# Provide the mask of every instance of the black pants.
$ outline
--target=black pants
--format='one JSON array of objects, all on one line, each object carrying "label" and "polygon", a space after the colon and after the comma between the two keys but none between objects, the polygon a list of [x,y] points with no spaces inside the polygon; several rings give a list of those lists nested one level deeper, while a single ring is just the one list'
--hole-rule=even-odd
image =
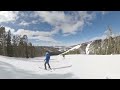
[{"label": "black pants", "polygon": [[47,69],[46,64],[48,64],[49,69],[51,69],[50,64],[45,62],[45,64],[44,64],[46,71]]}]

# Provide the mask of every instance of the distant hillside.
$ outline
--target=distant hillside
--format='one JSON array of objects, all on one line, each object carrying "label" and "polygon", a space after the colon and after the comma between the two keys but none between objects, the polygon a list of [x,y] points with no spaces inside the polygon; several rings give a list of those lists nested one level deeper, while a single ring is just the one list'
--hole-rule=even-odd
[{"label": "distant hillside", "polygon": [[62,53],[63,52],[59,50],[59,48],[51,46],[35,46],[36,52],[36,56],[44,56],[46,51],[49,51],[51,55],[58,55]]},{"label": "distant hillside", "polygon": [[120,54],[120,36],[116,36],[114,37],[110,36],[109,38],[103,39],[99,39],[88,42],[82,43],[78,45],[76,45],[70,49],[64,52],[63,54],[87,54],[92,55],[90,54],[96,55],[94,54],[99,55],[103,55],[116,54]]}]

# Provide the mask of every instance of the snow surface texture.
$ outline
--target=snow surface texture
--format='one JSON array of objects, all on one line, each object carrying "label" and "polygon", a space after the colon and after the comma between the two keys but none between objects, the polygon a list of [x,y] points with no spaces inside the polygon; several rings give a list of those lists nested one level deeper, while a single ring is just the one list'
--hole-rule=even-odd
[{"label": "snow surface texture", "polygon": [[[51,57],[51,61],[50,63],[52,68],[56,70],[48,71],[44,70],[44,61],[44,57],[39,57],[31,59],[13,58],[2,56],[0,56],[0,79],[120,79],[120,59],[119,61],[120,56],[118,55],[66,55],[64,60],[61,55],[57,56],[53,56]],[[43,68],[43,69],[38,68],[40,67]]]}]

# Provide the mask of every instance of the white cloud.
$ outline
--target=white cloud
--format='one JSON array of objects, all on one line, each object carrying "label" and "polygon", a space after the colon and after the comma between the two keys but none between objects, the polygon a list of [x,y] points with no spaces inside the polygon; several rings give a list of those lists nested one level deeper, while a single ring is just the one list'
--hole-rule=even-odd
[{"label": "white cloud", "polygon": [[19,25],[26,26],[27,26],[31,23],[25,22],[27,21],[23,21],[19,23]]},{"label": "white cloud", "polygon": [[18,18],[17,14],[18,16],[18,11],[0,11],[0,23],[3,22],[7,22],[14,21]]},{"label": "white cloud", "polygon": [[22,29],[18,29],[14,34],[22,35],[35,36],[42,36],[40,35],[45,36],[50,36],[52,34],[49,32],[39,31],[35,31]]},{"label": "white cloud", "polygon": [[101,35],[103,36],[99,36],[91,38],[89,41],[93,41],[99,39],[105,39],[106,37],[106,35]]},{"label": "white cloud", "polygon": [[61,27],[62,30],[64,34],[76,34],[76,31],[78,31],[79,26],[82,30],[82,26],[83,28],[84,22],[82,21],[78,21],[77,23],[73,24],[63,24]]},{"label": "white cloud", "polygon": [[58,42],[51,37],[41,36],[34,36],[36,37],[31,36],[30,38],[29,36],[29,39],[33,39],[37,41],[41,41],[48,42]]},{"label": "white cloud", "polygon": [[5,29],[7,33],[10,29],[12,35],[22,35],[20,36],[27,35],[28,36],[28,40],[29,39],[36,41],[32,43],[35,45],[39,45],[37,44],[40,43],[40,45],[44,45],[47,44],[48,46],[53,45],[59,45],[60,41],[57,41],[51,36],[55,33],[51,32],[38,31],[26,30],[22,29],[18,29],[17,31],[14,29],[10,27],[5,26]]},{"label": "white cloud", "polygon": [[100,11],[102,15],[108,14],[110,11]]},{"label": "white cloud", "polygon": [[52,32],[36,31],[34,31],[28,30],[20,29],[15,32],[14,33],[14,34],[24,36],[22,35],[27,35],[29,39],[38,40],[36,41],[41,41],[54,42],[58,42],[56,40],[52,38]]},{"label": "white cloud", "polygon": [[30,22],[32,23],[30,24],[35,24],[39,21],[36,20],[34,20]]},{"label": "white cloud", "polygon": [[57,26],[56,33],[60,30],[62,30],[62,33],[66,35],[75,34],[78,32],[76,31],[81,31],[84,25],[88,23],[92,20],[94,15],[93,13],[89,13],[86,11],[80,11],[74,12],[76,11],[70,11],[73,13],[69,14],[65,14],[65,12],[61,11],[38,11],[34,12],[36,16],[39,16],[41,21],[43,22],[47,22],[49,24],[55,27],[56,28]]},{"label": "white cloud", "polygon": [[29,26],[31,24],[35,24],[39,21],[35,20],[31,21],[32,22],[27,22],[23,20],[24,21],[22,21],[18,24],[21,26]]},{"label": "white cloud", "polygon": [[50,12],[44,11],[35,11],[35,15],[41,16],[40,17],[44,23],[45,22],[46,22],[52,25],[56,25],[57,23],[61,23],[60,22],[65,20],[65,16],[64,12],[56,11],[50,11],[52,12],[48,11]]},{"label": "white cloud", "polygon": [[15,29],[11,28],[12,27],[5,26],[5,30],[7,33],[10,29],[12,35],[13,34],[15,33]]},{"label": "white cloud", "polygon": [[57,43],[53,42],[45,42],[35,41],[37,42],[33,42],[33,45],[37,46],[41,45],[39,46],[62,46],[64,45],[58,42]]}]

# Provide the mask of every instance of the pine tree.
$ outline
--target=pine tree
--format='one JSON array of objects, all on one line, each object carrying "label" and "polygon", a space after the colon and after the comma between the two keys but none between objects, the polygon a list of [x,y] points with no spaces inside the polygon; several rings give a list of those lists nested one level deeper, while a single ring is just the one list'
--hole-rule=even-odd
[{"label": "pine tree", "polygon": [[34,57],[33,52],[33,47],[31,42],[27,45],[29,45],[28,48],[29,53],[29,57],[33,58]]},{"label": "pine tree", "polygon": [[5,56],[6,54],[6,36],[5,27],[0,27],[0,54]]},{"label": "pine tree", "polygon": [[12,38],[13,44],[13,56],[16,57],[17,56],[16,52],[17,54],[17,47],[16,40],[16,36],[13,36],[13,40]]},{"label": "pine tree", "polygon": [[112,29],[108,26],[107,34],[107,38],[108,42],[107,43],[106,54],[112,54],[113,52],[113,43],[112,38],[113,40],[112,35]]},{"label": "pine tree", "polygon": [[19,52],[18,45],[20,41],[20,36],[18,35],[14,35],[12,40],[13,44],[12,43],[13,49],[13,55],[14,57],[18,57],[19,56]]},{"label": "pine tree", "polygon": [[8,56],[12,57],[13,55],[11,54],[13,54],[11,42],[11,34],[10,29],[7,34],[7,56]]},{"label": "pine tree", "polygon": [[23,40],[20,36],[19,46],[18,44],[19,57],[24,57],[24,51],[25,53],[24,46]]},{"label": "pine tree", "polygon": [[24,34],[23,39],[25,50],[25,51],[26,58],[30,58],[28,56],[28,48],[27,44],[28,42],[28,38],[26,34],[25,36]]}]

